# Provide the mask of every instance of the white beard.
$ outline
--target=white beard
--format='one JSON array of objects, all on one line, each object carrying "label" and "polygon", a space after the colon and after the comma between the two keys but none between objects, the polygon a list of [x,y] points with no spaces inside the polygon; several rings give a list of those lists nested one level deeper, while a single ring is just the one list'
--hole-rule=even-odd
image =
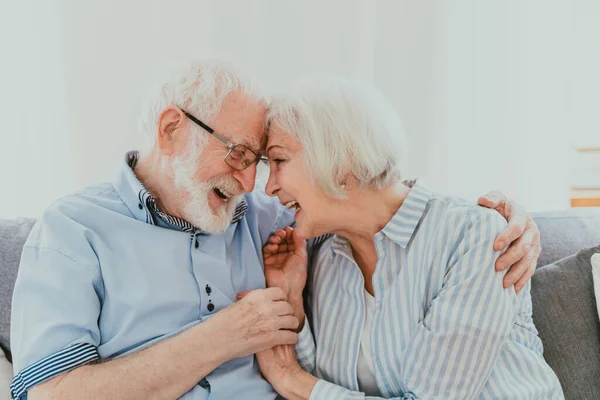
[{"label": "white beard", "polygon": [[233,193],[242,192],[239,184],[231,175],[220,175],[205,182],[200,182],[194,177],[201,165],[199,161],[201,153],[191,142],[189,146],[190,151],[186,154],[173,160],[171,166],[173,173],[175,186],[183,190],[188,196],[187,202],[181,211],[183,219],[205,232],[213,234],[224,232],[230,225],[238,205],[242,199],[242,194],[233,196],[222,206],[217,210],[212,210],[208,201],[208,197],[215,187]]}]

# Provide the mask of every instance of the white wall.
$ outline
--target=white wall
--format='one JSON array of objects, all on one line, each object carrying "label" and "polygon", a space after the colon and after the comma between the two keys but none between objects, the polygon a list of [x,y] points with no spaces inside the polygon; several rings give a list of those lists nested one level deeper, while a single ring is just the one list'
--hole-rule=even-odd
[{"label": "white wall", "polygon": [[124,151],[138,147],[137,117],[145,92],[157,75],[175,61],[206,55],[226,57],[274,86],[302,74],[316,72],[336,73],[373,82],[386,93],[403,117],[409,137],[408,175],[423,176],[433,188],[472,199],[490,189],[500,189],[535,211],[568,206],[567,161],[568,143],[577,131],[598,132],[599,123],[594,115],[600,81],[596,73],[600,55],[594,50],[600,38],[600,6],[591,0],[482,2],[474,0],[457,2],[433,1],[429,2],[348,0],[310,1],[261,0],[183,1],[140,0],[118,1],[35,0],[3,1],[0,10],[2,61],[0,65],[0,116],[4,126],[0,130],[0,217],[39,214],[52,199],[85,185],[112,179]]}]

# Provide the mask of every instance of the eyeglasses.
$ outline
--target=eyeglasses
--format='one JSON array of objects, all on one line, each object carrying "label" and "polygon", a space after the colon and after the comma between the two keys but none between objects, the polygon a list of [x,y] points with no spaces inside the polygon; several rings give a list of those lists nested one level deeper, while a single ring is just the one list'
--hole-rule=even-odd
[{"label": "eyeglasses", "polygon": [[229,151],[224,159],[225,163],[234,169],[240,171],[244,170],[259,160],[268,163],[268,159],[264,156],[259,156],[252,150],[245,145],[235,144],[232,143],[224,137],[216,132],[210,127],[192,115],[185,111],[182,112],[191,120],[212,135],[217,139],[228,147]]}]

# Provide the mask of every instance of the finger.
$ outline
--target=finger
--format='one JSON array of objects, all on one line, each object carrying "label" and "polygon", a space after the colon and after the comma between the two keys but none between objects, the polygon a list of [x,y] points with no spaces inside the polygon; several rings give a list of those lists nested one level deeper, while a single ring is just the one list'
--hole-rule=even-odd
[{"label": "finger", "polygon": [[264,265],[266,266],[273,267],[277,266],[281,267],[285,261],[287,259],[288,255],[287,253],[281,253],[279,254],[274,254],[270,255],[264,259]]},{"label": "finger", "polygon": [[275,337],[275,341],[274,345],[285,345],[283,344],[291,345],[296,344],[298,340],[298,335],[297,333],[292,331],[293,330],[281,330],[276,333]]},{"label": "finger", "polygon": [[268,244],[263,247],[263,252],[271,253],[273,254],[277,253],[279,246],[278,244]]},{"label": "finger", "polygon": [[281,243],[278,248],[277,253],[284,253],[293,252],[295,249],[295,245],[286,241],[286,242]]},{"label": "finger", "polygon": [[534,238],[536,234],[534,231],[528,230],[513,243],[508,249],[496,262],[496,268],[498,271],[502,271],[516,263],[521,259],[526,256],[534,242]]},{"label": "finger", "polygon": [[282,240],[282,238],[280,236],[276,235],[271,235],[268,240],[267,243],[270,244],[279,244]]},{"label": "finger", "polygon": [[279,243],[283,240],[285,239],[286,233],[283,229],[279,229],[270,235],[268,240],[267,242]]},{"label": "finger", "polygon": [[507,288],[513,285],[522,277],[529,272],[530,267],[535,258],[535,248],[530,248],[525,257],[521,258],[517,263],[513,265],[504,278],[504,287]]},{"label": "finger", "polygon": [[478,198],[478,204],[485,207],[490,208],[495,208],[500,205],[502,201],[507,201],[506,197],[500,192],[496,191],[492,191]]},{"label": "finger", "polygon": [[505,230],[499,234],[494,243],[494,248],[497,252],[507,248],[512,242],[521,237],[524,233],[528,222],[528,218],[526,214],[521,213],[517,213],[517,215],[513,215],[508,217],[509,224]]},{"label": "finger", "polygon": [[294,311],[293,307],[286,301],[277,301],[274,306],[274,310],[278,316],[293,315]]},{"label": "finger", "polygon": [[297,249],[304,253],[306,253],[306,240],[297,235],[299,234],[295,231],[292,232],[292,237],[294,246],[294,250]]},{"label": "finger", "polygon": [[517,293],[519,293],[535,273],[537,264],[537,260],[541,251],[541,248],[537,247],[535,253],[535,257],[528,269],[528,270],[515,284],[515,289]]},{"label": "finger", "polygon": [[299,322],[298,318],[293,315],[286,315],[279,317],[278,320],[279,329],[285,329],[294,330],[299,326]]},{"label": "finger", "polygon": [[270,298],[271,300],[276,301],[283,301],[287,300],[287,296],[281,288],[277,287],[272,287],[270,288],[264,289],[267,294]]}]

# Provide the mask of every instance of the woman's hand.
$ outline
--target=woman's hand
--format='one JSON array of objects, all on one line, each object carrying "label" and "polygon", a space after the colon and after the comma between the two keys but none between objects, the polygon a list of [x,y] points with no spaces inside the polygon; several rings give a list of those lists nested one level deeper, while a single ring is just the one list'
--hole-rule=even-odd
[{"label": "woman's hand", "polygon": [[263,248],[263,253],[265,276],[267,287],[279,287],[287,294],[288,300],[294,308],[294,314],[300,321],[300,330],[302,329],[304,321],[304,311],[302,293],[306,283],[307,275],[307,256],[306,241],[298,236],[293,228],[287,227],[284,229],[278,230],[268,239],[267,243]]},{"label": "woman's hand", "polygon": [[501,271],[510,268],[504,279],[504,288],[514,285],[517,293],[522,289],[535,272],[538,258],[541,252],[540,239],[540,233],[535,223],[524,207],[514,202],[509,201],[501,192],[491,192],[478,199],[478,204],[482,206],[496,210],[507,220],[508,226],[497,238],[493,247],[498,251],[509,248],[496,262],[496,270]]},{"label": "woman's hand", "polygon": [[296,354],[293,345],[279,345],[270,349],[257,353],[256,357],[258,361],[261,372],[277,392],[289,400],[296,399],[308,399],[313,388],[317,381],[315,377],[302,370],[296,359]]}]

